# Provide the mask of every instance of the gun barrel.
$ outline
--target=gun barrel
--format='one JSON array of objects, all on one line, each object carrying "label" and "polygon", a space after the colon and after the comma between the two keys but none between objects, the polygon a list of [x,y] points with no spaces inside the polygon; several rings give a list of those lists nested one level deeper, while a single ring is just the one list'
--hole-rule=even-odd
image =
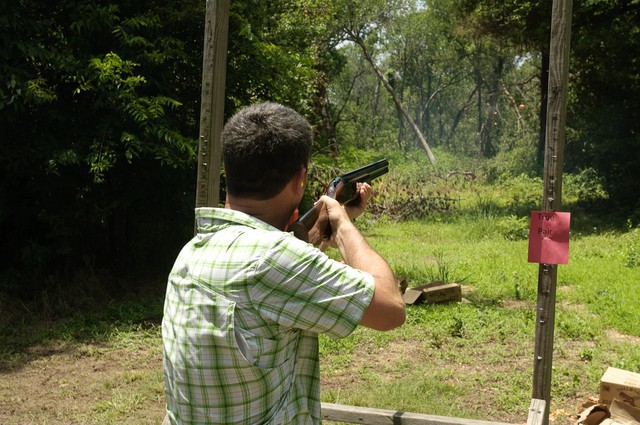
[{"label": "gun barrel", "polygon": [[339,177],[343,180],[351,180],[359,178],[362,176],[370,175],[374,173],[380,173],[373,177],[369,178],[374,178],[384,174],[389,171],[388,170],[389,161],[385,158],[374,162],[370,164],[346,173],[340,175]]},{"label": "gun barrel", "polygon": [[375,170],[370,173],[369,172],[368,179],[370,180],[374,179],[385,174],[389,172],[388,166],[385,166],[385,167]]},{"label": "gun barrel", "polygon": [[387,159],[383,159],[353,171],[338,176],[330,185],[327,195],[333,197],[343,204],[353,199],[356,194],[357,188],[357,183],[371,183],[373,179],[385,174],[389,171]]}]

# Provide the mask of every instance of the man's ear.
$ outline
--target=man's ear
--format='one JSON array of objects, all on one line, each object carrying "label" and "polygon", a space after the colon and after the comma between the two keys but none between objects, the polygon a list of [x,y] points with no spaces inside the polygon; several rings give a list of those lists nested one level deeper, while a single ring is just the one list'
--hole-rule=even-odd
[{"label": "man's ear", "polygon": [[294,191],[301,196],[304,192],[306,183],[306,176],[307,172],[306,168],[302,167],[297,171],[292,180],[293,187]]}]

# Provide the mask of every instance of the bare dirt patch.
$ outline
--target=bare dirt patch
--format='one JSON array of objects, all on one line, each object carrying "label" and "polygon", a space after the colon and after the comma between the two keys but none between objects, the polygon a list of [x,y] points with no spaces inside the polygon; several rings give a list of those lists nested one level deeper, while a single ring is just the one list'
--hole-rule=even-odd
[{"label": "bare dirt patch", "polygon": [[640,337],[627,335],[622,334],[614,330],[608,330],[607,332],[607,336],[614,341],[635,344],[640,345]]},{"label": "bare dirt patch", "polygon": [[[115,338],[102,342],[50,342],[37,345],[10,356],[4,356],[0,365],[0,425],[47,424],[160,424],[164,415],[161,344],[158,333],[150,337],[127,336],[124,340]],[[362,392],[363,374],[373,370],[381,384],[399,387],[432,379],[455,390],[451,398],[472,411],[482,412],[484,418],[520,424],[525,421],[530,397],[533,360],[533,342],[527,347],[512,345],[509,339],[492,341],[485,345],[473,345],[460,338],[446,338],[434,345],[431,336],[426,335],[420,339],[392,339],[383,347],[369,341],[356,347],[349,363],[329,373],[323,369],[321,390],[348,393]],[[551,407],[552,425],[572,425],[583,403],[597,393],[597,382],[585,374],[586,355],[598,349],[593,341],[562,340],[557,342],[554,358],[554,396]],[[523,406],[511,412],[497,411],[494,401],[515,396]],[[609,331],[608,338],[624,343],[640,343],[640,338]],[[522,388],[516,395],[505,392],[505,380],[510,381],[510,388]],[[518,304],[511,308],[524,307]]]},{"label": "bare dirt patch", "polygon": [[110,348],[97,344],[75,344],[57,342],[28,349],[19,360],[11,365],[4,364],[0,369],[0,424],[43,424],[48,423],[65,424],[113,423],[160,424],[164,413],[164,400],[160,388],[151,384],[146,396],[133,396],[133,392],[139,392],[139,384],[162,371],[162,360],[158,353],[142,346],[138,349]]}]

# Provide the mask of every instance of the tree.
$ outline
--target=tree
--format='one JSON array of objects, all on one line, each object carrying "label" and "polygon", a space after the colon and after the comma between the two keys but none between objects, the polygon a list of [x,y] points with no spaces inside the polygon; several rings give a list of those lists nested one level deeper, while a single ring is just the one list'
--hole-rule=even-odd
[{"label": "tree", "polygon": [[[185,239],[192,234],[203,37],[204,1],[186,0],[170,3],[155,0],[99,2],[87,0],[26,0],[2,3],[0,13],[0,75],[7,77],[0,84],[0,126],[3,131],[0,160],[0,229],[3,233],[0,290],[17,288],[19,277],[30,284],[21,286],[27,292],[36,292],[45,286],[45,279],[29,279],[25,271],[54,275],[85,267],[97,269],[104,267],[116,272],[153,271],[164,274]],[[313,42],[322,31],[322,2],[287,0],[272,2],[245,0],[232,3],[228,63],[227,116],[240,107],[261,100],[274,100],[291,106],[312,118],[319,72],[315,67]],[[311,27],[304,21],[316,13],[318,22]],[[299,17],[300,6],[306,11]]]},{"label": "tree", "polygon": [[484,0],[476,1],[467,0],[460,3],[456,11],[465,20],[465,25],[476,37],[492,39],[500,43],[512,46],[521,52],[521,56],[541,57],[539,72],[539,95],[541,100],[540,104],[537,152],[538,166],[542,170],[543,151],[545,143],[547,95],[548,88],[549,46],[551,2],[510,0],[505,2],[493,2]]},{"label": "tree", "polygon": [[[0,195],[3,199],[0,216],[0,226],[5,237],[0,245],[3,261],[2,270],[24,275],[26,270],[53,274],[81,266],[100,267],[105,266],[136,267],[165,265],[183,235],[177,228],[168,239],[161,230],[174,225],[169,222],[183,211],[181,203],[195,154],[194,112],[198,104],[191,95],[199,91],[193,58],[201,57],[201,42],[190,31],[198,29],[199,1],[168,5],[153,0],[140,2],[120,1],[103,5],[91,2],[25,0],[20,2],[3,2],[0,24],[1,51],[0,74],[8,77],[0,92],[0,123],[4,140],[0,157]],[[44,284],[41,279],[32,281],[34,291]],[[15,285],[11,278],[6,285]]]},{"label": "tree", "polygon": [[637,195],[640,191],[640,64],[636,52],[640,52],[640,4],[632,1],[610,1],[580,3],[574,7],[574,23],[572,36],[571,73],[572,79],[571,100],[568,105],[568,123],[571,128],[567,142],[567,169],[574,171],[593,168],[604,180],[605,186],[611,197],[607,207],[633,214],[635,225],[640,219],[640,201]]},{"label": "tree", "polygon": [[[410,123],[416,135],[427,135],[429,146],[440,146],[462,153],[469,153],[486,158],[491,157],[501,150],[501,144],[512,146],[513,141],[504,144],[505,137],[513,137],[507,117],[522,124],[521,103],[516,103],[512,91],[519,97],[522,87],[516,87],[523,78],[522,71],[530,69],[520,65],[522,55],[509,46],[501,46],[497,40],[483,36],[466,26],[467,18],[448,0],[435,0],[423,5],[407,2],[391,7],[387,4],[342,2],[344,10],[339,17],[346,38],[358,47],[381,85],[390,93],[397,113],[398,146],[403,147],[404,122]],[[377,84],[369,84],[368,91],[377,94]],[[378,122],[391,119],[382,115]],[[344,49],[347,54],[354,55],[353,51]],[[377,96],[372,102],[378,106]],[[524,126],[520,125],[520,131],[524,131]]]},{"label": "tree", "polygon": [[381,69],[375,56],[375,45],[386,25],[392,20],[395,15],[406,11],[407,5],[401,1],[389,3],[388,1],[371,0],[367,2],[346,1],[342,3],[343,29],[346,40],[351,41],[361,48],[364,56],[379,80],[391,96],[397,109],[407,121],[422,145],[431,163],[435,166],[435,158],[428,143],[398,94]]},{"label": "tree", "polygon": [[[568,128],[565,161],[568,172],[592,168],[597,170],[617,207],[627,210],[637,210],[639,206],[635,193],[640,189],[640,159],[637,147],[639,142],[638,96],[640,71],[636,54],[630,53],[639,51],[637,32],[640,27],[640,5],[633,1],[600,0],[591,2],[579,2],[574,4],[570,60],[570,87],[567,124]],[[459,10],[475,33],[504,41],[520,48],[524,55],[540,60],[540,115],[538,158],[541,166],[545,127],[548,72],[548,56],[550,13],[548,2],[531,1],[523,2],[514,0],[500,3],[474,0],[462,3]]]}]

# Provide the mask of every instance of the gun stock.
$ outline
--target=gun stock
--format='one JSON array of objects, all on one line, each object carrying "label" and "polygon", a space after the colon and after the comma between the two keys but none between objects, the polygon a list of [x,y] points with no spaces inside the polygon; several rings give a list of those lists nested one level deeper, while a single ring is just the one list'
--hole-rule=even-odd
[{"label": "gun stock", "polygon": [[[337,200],[343,205],[356,200],[359,195],[357,191],[357,184],[366,182],[370,184],[372,180],[385,174],[389,171],[387,159],[382,159],[352,171],[337,176],[329,185],[326,195]],[[293,231],[294,235],[300,239],[309,242],[309,232],[313,227],[319,218],[323,207],[323,202],[317,202],[312,208],[291,225],[289,229]],[[331,232],[330,227],[327,222],[325,237],[329,236]]]}]

